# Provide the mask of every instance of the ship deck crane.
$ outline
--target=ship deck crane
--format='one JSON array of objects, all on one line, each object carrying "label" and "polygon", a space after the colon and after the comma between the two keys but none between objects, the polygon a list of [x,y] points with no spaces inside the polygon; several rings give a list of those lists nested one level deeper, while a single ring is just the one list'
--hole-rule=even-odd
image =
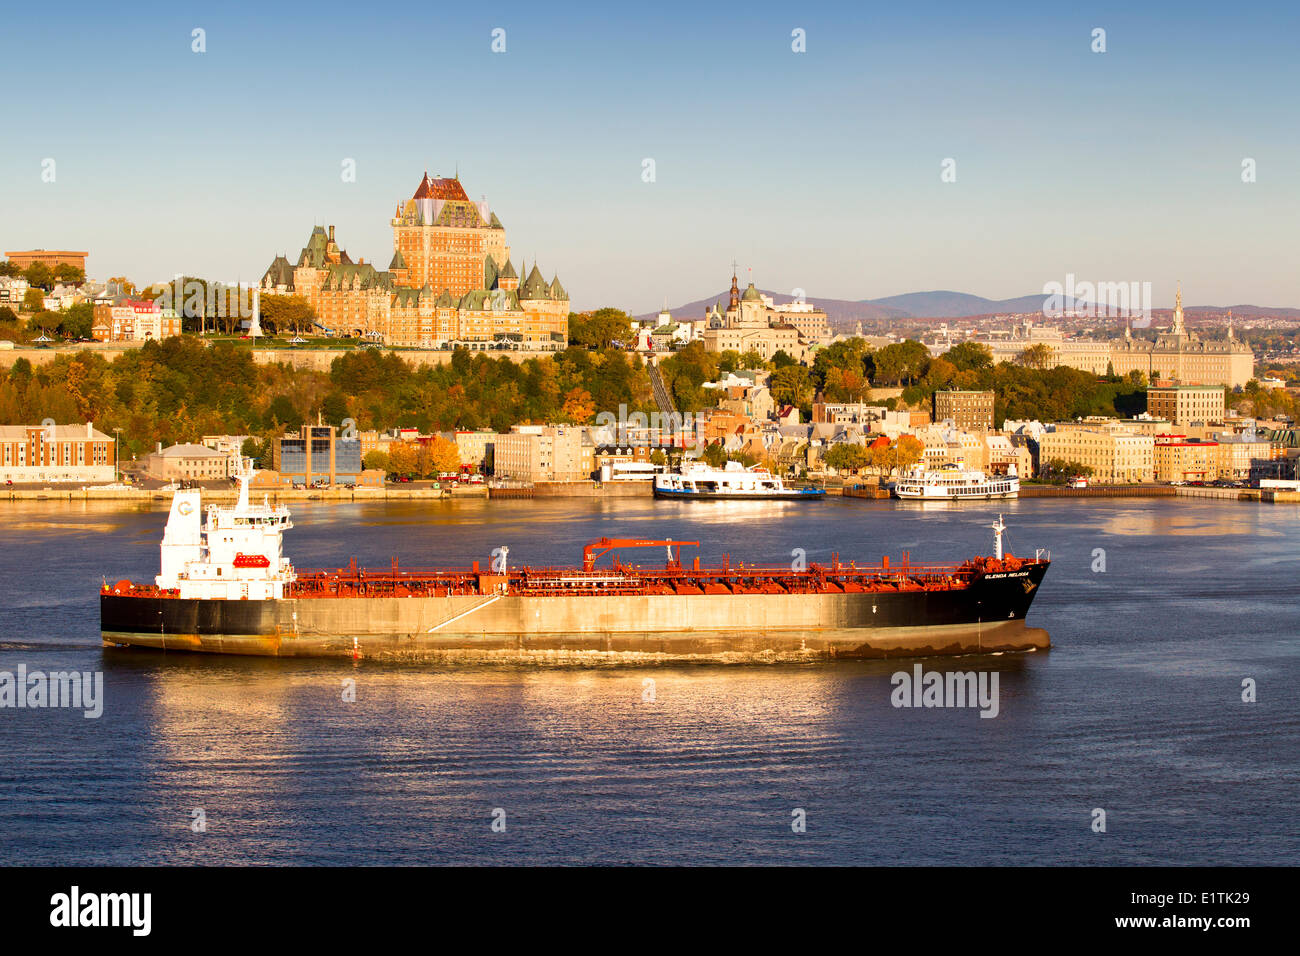
[{"label": "ship deck crane", "polygon": [[[636,548],[666,546],[669,566],[680,566],[680,547],[685,546],[699,547],[699,541],[677,541],[671,540],[609,538],[605,537],[588,543],[583,550],[583,570],[589,572],[594,570],[596,560],[606,553],[619,548]],[[674,546],[678,549],[675,558],[673,552]]]}]

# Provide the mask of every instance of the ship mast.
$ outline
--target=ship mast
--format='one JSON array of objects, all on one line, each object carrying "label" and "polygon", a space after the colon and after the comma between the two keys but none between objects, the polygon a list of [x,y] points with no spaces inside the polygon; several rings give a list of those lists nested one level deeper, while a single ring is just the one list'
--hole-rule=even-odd
[{"label": "ship mast", "polygon": [[995,555],[997,559],[1001,560],[1003,556],[1003,534],[1007,527],[1003,520],[1003,516],[999,514],[997,522],[991,526],[995,534]]}]

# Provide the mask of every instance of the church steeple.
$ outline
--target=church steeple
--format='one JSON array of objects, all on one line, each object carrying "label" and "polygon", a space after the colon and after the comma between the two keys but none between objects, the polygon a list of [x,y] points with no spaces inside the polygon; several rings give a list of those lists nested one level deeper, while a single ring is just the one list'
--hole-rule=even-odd
[{"label": "church steeple", "polygon": [[1176,304],[1174,314],[1174,322],[1173,333],[1177,335],[1185,334],[1184,319],[1181,292],[1181,284],[1179,281],[1176,294]]},{"label": "church steeple", "polygon": [[1230,309],[1228,312],[1227,337],[1227,341],[1230,343],[1235,342],[1235,336],[1232,311]]},{"label": "church steeple", "polygon": [[738,287],[738,279],[733,263],[733,280],[731,285],[728,311],[735,310],[739,307],[740,297],[740,291]]}]

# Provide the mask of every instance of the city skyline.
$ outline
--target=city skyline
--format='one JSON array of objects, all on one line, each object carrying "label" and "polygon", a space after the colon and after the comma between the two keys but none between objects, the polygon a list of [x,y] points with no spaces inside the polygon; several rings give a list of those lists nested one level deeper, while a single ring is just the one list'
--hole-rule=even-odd
[{"label": "city skyline", "polygon": [[[181,272],[253,284],[274,255],[296,251],[305,225],[336,225],[350,255],[383,264],[393,252],[385,216],[422,173],[459,176],[471,198],[487,195],[513,238],[517,256],[564,276],[576,310],[614,305],[638,314],[711,295],[733,260],[762,287],[829,298],[864,299],[943,289],[998,299],[1029,295],[1071,273],[1095,281],[1151,281],[1157,308],[1169,308],[1179,278],[1195,304],[1300,307],[1287,240],[1300,200],[1291,172],[1297,137],[1293,105],[1282,96],[1300,73],[1287,44],[1297,14],[1281,9],[1203,10],[1194,27],[1169,5],[1138,13],[1105,4],[1083,15],[1043,13],[1026,4],[979,16],[953,8],[933,13],[865,13],[843,4],[810,11],[767,5],[737,19],[675,6],[619,13],[594,25],[580,13],[504,8],[487,15],[398,4],[340,30],[328,4],[310,24],[295,15],[240,6],[202,11],[82,11],[76,33],[29,10],[12,13],[1,72],[15,90],[57,48],[62,68],[45,74],[41,100],[48,119],[15,139],[0,160],[3,248],[87,249],[92,275],[156,283]],[[460,92],[464,108],[445,108],[440,83]],[[1105,29],[1106,52],[1092,52],[1097,28]],[[955,182],[942,181],[946,159],[955,159]],[[1242,181],[1245,160],[1254,160],[1255,182]]]}]

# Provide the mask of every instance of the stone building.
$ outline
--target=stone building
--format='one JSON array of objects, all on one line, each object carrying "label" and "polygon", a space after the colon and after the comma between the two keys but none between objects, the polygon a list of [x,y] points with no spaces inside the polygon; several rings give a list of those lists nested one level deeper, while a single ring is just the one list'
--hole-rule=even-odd
[{"label": "stone building", "polygon": [[707,350],[713,352],[732,350],[742,353],[756,351],[767,361],[780,350],[797,360],[802,360],[808,356],[810,346],[824,342],[828,336],[825,313],[804,302],[796,302],[778,306],[768,297],[759,292],[752,281],[743,292],[739,289],[737,276],[733,273],[729,302],[724,313],[719,302],[707,311],[702,339]]},{"label": "stone building", "polygon": [[1225,413],[1226,392],[1222,386],[1187,385],[1170,386],[1151,386],[1147,393],[1147,413],[1153,417],[1167,420],[1178,427],[1197,423],[1205,424],[1223,422]]},{"label": "stone building", "polygon": [[144,457],[142,461],[142,471],[149,477],[167,481],[202,481],[227,479],[230,475],[230,459],[227,454],[202,444],[184,443],[164,448],[160,444],[156,451]]},{"label": "stone building", "polygon": [[994,423],[994,391],[939,390],[934,393],[934,418],[935,422],[952,421],[958,429],[979,429],[992,430]]},{"label": "stone building", "polygon": [[1058,460],[1077,463],[1092,469],[1092,478],[1099,483],[1151,482],[1154,476],[1154,436],[1139,434],[1125,424],[1057,423],[1054,431],[1044,432],[1039,441],[1039,466]]},{"label": "stone building", "polygon": [[333,228],[315,227],[294,265],[283,255],[275,258],[259,284],[263,294],[302,295],[315,311],[318,323],[332,333],[368,338],[388,345],[434,347],[459,344],[473,349],[506,346],[538,350],[562,350],[567,344],[569,295],[556,276],[548,283],[535,263],[522,280],[510,257],[501,220],[482,202],[470,202],[458,179],[429,178],[426,172],[412,199],[398,206],[393,220],[394,251],[386,271],[362,259],[356,262],[337,244]]}]

